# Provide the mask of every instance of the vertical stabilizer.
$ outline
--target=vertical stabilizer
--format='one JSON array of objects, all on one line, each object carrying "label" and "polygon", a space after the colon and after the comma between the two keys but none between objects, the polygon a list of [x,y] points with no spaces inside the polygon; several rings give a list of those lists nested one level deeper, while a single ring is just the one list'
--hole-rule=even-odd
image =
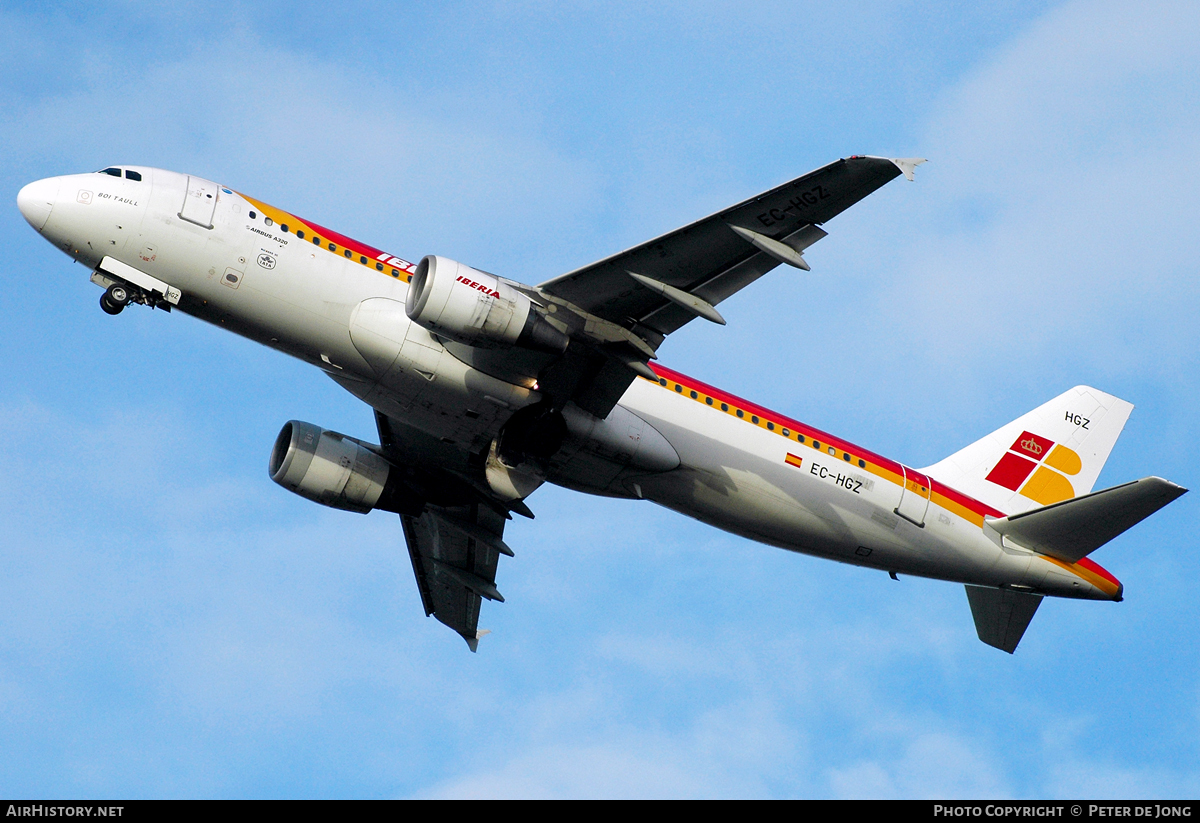
[{"label": "vertical stabilizer", "polygon": [[965,585],[966,591],[979,638],[984,643],[1012,654],[1015,650],[1042,600],[1042,596],[1013,591]]},{"label": "vertical stabilizer", "polygon": [[1077,386],[922,472],[1008,515],[1056,503],[1091,491],[1134,405],[1091,387]]}]

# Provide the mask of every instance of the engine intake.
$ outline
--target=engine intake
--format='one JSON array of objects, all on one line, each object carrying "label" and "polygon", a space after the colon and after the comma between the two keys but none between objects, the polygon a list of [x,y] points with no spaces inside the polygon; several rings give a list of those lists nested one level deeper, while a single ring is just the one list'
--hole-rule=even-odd
[{"label": "engine intake", "polygon": [[355,439],[300,421],[292,420],[284,425],[277,438],[270,457],[269,472],[272,480],[290,491],[315,502],[334,508],[361,513],[366,513],[377,508],[389,511],[407,510],[412,504],[387,460]]},{"label": "engine intake", "polygon": [[467,345],[484,348],[497,348],[515,345],[540,351],[562,353],[570,339],[549,323],[529,298],[503,279],[474,269],[447,258],[431,255],[422,259],[416,268],[410,283],[405,307],[409,318],[426,329]]}]

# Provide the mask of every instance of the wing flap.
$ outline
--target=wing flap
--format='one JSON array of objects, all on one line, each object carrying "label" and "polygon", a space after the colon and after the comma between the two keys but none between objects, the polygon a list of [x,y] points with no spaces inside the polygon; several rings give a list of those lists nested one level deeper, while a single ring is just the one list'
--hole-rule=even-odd
[{"label": "wing flap", "polygon": [[1075,563],[1188,491],[1184,488],[1158,477],[1148,477],[1008,517],[986,520],[987,525],[1005,538],[1024,548],[1070,563]]}]

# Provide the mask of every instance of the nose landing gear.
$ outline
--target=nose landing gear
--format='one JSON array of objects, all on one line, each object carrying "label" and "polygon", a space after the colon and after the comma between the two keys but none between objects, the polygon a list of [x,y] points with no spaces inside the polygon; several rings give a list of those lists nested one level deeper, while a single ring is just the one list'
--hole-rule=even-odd
[{"label": "nose landing gear", "polygon": [[110,315],[118,315],[133,298],[129,288],[123,284],[115,283],[108,287],[100,299],[100,304],[103,311]]}]

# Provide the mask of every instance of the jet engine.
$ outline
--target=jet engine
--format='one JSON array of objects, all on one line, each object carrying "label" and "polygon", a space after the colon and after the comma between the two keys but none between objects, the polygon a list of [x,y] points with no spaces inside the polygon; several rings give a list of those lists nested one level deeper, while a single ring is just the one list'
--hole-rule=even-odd
[{"label": "jet engine", "polygon": [[406,513],[413,503],[389,462],[366,445],[350,437],[303,422],[293,420],[285,424],[277,438],[270,457],[269,472],[272,480],[290,491],[315,502],[334,508],[361,513],[366,513],[374,509]]},{"label": "jet engine", "polygon": [[550,324],[530,298],[499,277],[479,271],[444,257],[426,255],[417,266],[410,283],[405,308],[410,320],[435,333],[467,345],[484,348],[500,348],[514,345],[550,353],[563,353],[569,341],[568,336]]}]

